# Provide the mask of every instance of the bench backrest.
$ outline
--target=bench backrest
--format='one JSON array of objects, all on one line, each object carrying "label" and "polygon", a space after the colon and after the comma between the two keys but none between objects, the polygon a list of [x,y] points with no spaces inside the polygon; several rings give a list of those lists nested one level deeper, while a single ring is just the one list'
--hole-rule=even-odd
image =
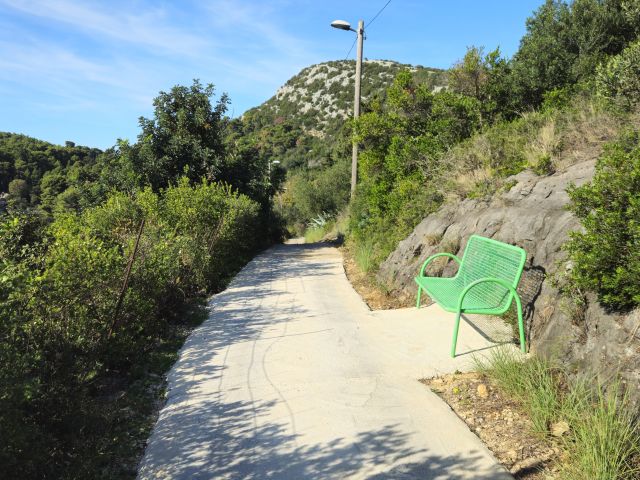
[{"label": "bench backrest", "polygon": [[[457,276],[461,279],[465,286],[478,279],[488,277],[497,278],[505,281],[515,288],[517,287],[526,261],[526,252],[522,248],[473,234],[468,240]],[[510,294],[505,288],[495,283],[486,283],[472,289],[474,297],[482,298],[484,303],[491,304],[497,307],[506,301],[511,302]]]}]

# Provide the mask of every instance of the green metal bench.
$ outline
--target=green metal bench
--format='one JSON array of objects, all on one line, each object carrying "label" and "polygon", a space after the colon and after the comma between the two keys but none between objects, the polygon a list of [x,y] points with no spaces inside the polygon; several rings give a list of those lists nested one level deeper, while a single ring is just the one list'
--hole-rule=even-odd
[{"label": "green metal bench", "polygon": [[[462,260],[450,253],[438,253],[427,258],[415,280],[418,285],[416,307],[419,308],[423,290],[445,310],[456,314],[451,352],[451,356],[455,357],[460,318],[462,313],[493,315],[501,315],[509,309],[514,299],[516,303],[521,350],[526,352],[521,300],[516,291],[526,261],[526,252],[521,248],[473,234],[468,241]],[[429,263],[439,257],[448,257],[456,261],[459,265],[457,274],[453,278],[428,277],[423,274]]]}]

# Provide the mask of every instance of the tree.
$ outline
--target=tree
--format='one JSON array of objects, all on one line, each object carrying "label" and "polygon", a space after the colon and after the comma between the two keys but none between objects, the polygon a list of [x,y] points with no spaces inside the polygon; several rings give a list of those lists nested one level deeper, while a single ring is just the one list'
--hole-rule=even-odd
[{"label": "tree", "polygon": [[455,92],[472,97],[481,102],[481,109],[482,119],[491,121],[500,115],[507,118],[513,117],[514,111],[512,107],[513,85],[511,79],[511,69],[508,61],[501,57],[499,47],[485,55],[483,47],[472,46],[468,48],[464,57],[451,68],[449,78],[449,88]]},{"label": "tree", "polygon": [[547,0],[526,22],[527,32],[521,40],[519,49],[513,60],[513,70],[516,92],[523,107],[538,106],[541,102],[545,91],[563,86],[571,80],[571,67],[576,59],[576,54],[566,48],[569,42],[567,38],[569,28],[567,24],[570,11],[566,3],[555,0]]},{"label": "tree", "polygon": [[212,181],[218,178],[224,155],[223,132],[223,116],[227,109],[228,97],[224,93],[214,106],[210,100],[214,94],[214,87],[211,83],[203,87],[198,80],[194,80],[191,87],[175,86],[168,92],[161,92],[154,100],[154,119],[140,118],[141,131],[136,145],[124,152],[132,163],[134,169],[140,176],[145,184],[149,184],[156,190],[175,182],[180,176],[185,175],[193,181],[204,177]]},{"label": "tree", "polygon": [[596,67],[608,55],[616,55],[635,37],[634,28],[637,32],[638,21],[633,15],[636,10],[636,0],[625,1],[619,0],[575,0],[569,4],[559,0],[547,0],[527,21],[527,32],[521,40],[519,50],[514,56],[512,64],[515,89],[515,93],[522,108],[538,107],[541,103],[545,92],[587,80],[592,77]]},{"label": "tree", "polygon": [[484,47],[479,47],[473,46],[467,48],[467,51],[463,59],[456,62],[450,71],[449,80],[449,86],[455,91],[481,100],[482,92],[488,80],[488,67],[484,53]]},{"label": "tree", "polygon": [[29,186],[26,180],[22,179],[14,179],[8,184],[9,204],[14,208],[22,209],[27,206],[29,197]]},{"label": "tree", "polygon": [[627,106],[631,106],[640,102],[640,40],[633,43],[619,54],[610,58],[606,64],[599,66],[596,80],[598,93],[605,97],[618,100]]}]

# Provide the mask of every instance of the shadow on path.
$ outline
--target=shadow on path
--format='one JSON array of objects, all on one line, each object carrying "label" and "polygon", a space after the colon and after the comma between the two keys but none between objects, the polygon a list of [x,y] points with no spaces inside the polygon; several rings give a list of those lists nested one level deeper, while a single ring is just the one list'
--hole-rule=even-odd
[{"label": "shadow on path", "polygon": [[[482,473],[480,466],[481,454],[472,452],[463,457],[430,455],[428,451],[407,448],[407,436],[391,424],[378,429],[359,433],[355,441],[348,442],[339,437],[330,442],[296,447],[294,436],[287,434],[285,424],[270,423],[255,429],[251,420],[256,410],[258,415],[272,408],[273,404],[252,404],[248,402],[221,403],[212,398],[197,407],[180,405],[170,425],[160,427],[157,433],[160,441],[167,442],[169,451],[156,451],[162,455],[169,453],[174,460],[160,471],[140,471],[140,478],[206,479],[342,479],[357,474],[359,478],[382,479],[399,479],[470,478],[459,476],[456,472],[478,472],[473,478],[483,480],[499,478],[495,472]],[[145,460],[148,464],[162,465],[166,458],[155,458],[156,452],[150,452]],[[385,471],[387,465],[399,464],[391,470]],[[211,439],[208,444],[202,444],[203,438]],[[180,443],[172,442],[179,437]],[[216,422],[221,417],[224,422]]]},{"label": "shadow on path", "polygon": [[[273,335],[272,326],[319,315],[292,298],[305,296],[303,276],[306,282],[345,274],[336,265],[321,258],[324,245],[280,245],[257,257],[233,280],[228,289],[211,299],[209,319],[190,336],[170,374],[168,399],[153,433],[138,475],[142,479],[341,479],[351,477],[377,479],[401,479],[470,478],[467,472],[474,472],[472,478],[483,480],[506,478],[499,470],[487,468],[486,453],[473,450],[460,455],[443,456],[415,447],[405,426],[389,423],[348,436],[337,432],[331,440],[314,440],[314,428],[302,429],[300,434],[292,434],[289,415],[274,416],[275,409],[289,408],[284,400],[254,400],[249,379],[241,379],[237,387],[221,388],[232,346],[261,341],[323,332],[331,329],[288,334],[284,327],[279,335]],[[252,398],[244,398],[238,393],[243,387]]]}]

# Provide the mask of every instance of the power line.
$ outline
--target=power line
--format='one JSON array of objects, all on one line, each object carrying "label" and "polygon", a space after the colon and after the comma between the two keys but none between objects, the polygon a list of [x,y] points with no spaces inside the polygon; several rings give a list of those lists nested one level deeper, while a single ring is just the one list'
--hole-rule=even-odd
[{"label": "power line", "polygon": [[[391,2],[391,0],[388,0],[385,4],[376,14],[366,25],[367,25],[367,30],[371,25],[385,9]],[[353,42],[345,57],[345,60],[348,60],[349,56],[351,53],[357,41],[357,37],[355,38]]]},{"label": "power line", "polygon": [[367,24],[367,29],[370,28],[371,25],[376,19],[385,9],[391,2],[391,0],[388,0],[386,3]]},{"label": "power line", "polygon": [[349,56],[353,49],[357,41],[357,35],[353,42],[348,52],[345,57],[345,60],[348,60]]}]

